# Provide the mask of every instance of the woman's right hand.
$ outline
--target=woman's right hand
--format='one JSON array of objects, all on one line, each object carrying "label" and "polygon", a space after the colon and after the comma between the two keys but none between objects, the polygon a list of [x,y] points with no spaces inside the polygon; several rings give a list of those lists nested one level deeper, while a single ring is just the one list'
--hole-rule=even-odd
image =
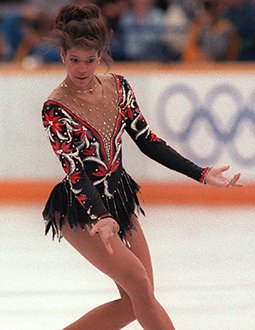
[{"label": "woman's right hand", "polygon": [[118,233],[120,229],[118,224],[113,218],[109,217],[101,219],[97,221],[90,231],[90,235],[93,236],[97,233],[99,234],[108,252],[111,254],[113,253],[112,247],[110,243],[110,239]]}]

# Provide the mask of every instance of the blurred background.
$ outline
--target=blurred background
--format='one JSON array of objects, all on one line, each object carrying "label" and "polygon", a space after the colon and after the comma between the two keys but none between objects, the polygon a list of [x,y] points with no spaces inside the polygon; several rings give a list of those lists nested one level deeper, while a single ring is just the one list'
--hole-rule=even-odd
[{"label": "blurred background", "polygon": [[[201,166],[213,166],[230,165],[229,176],[241,171],[244,187],[240,189],[222,190],[199,184],[177,173],[168,170],[145,157],[128,137],[124,138],[124,164],[127,170],[141,186],[142,198],[147,215],[143,222],[155,262],[156,283],[161,300],[174,318],[180,330],[214,329],[253,330],[255,285],[254,278],[255,264],[253,256],[254,249],[255,153],[255,89],[254,85],[255,63],[255,0],[112,0],[80,1],[56,0],[12,1],[0,0],[0,96],[0,213],[1,217],[0,256],[0,328],[6,330],[59,329],[102,300],[116,295],[110,283],[91,269],[64,243],[52,242],[50,237],[44,238],[41,211],[52,187],[65,176],[57,158],[52,151],[43,128],[41,118],[42,105],[50,93],[65,77],[65,71],[57,50],[47,40],[48,33],[52,29],[57,12],[63,5],[95,3],[100,7],[112,35],[110,51],[114,61],[109,71],[124,75],[132,85],[141,109],[152,130],[181,153]],[[96,280],[93,284],[87,281],[87,273]],[[95,297],[95,288],[104,288]],[[104,72],[108,69],[102,65],[98,70]],[[137,323],[128,329],[140,329]],[[153,240],[162,242],[162,249]],[[197,310],[203,310],[203,316],[197,314]]]},{"label": "blurred background", "polygon": [[240,0],[143,0],[78,0],[74,1],[62,0],[22,0],[18,1],[12,0],[2,0],[0,6],[0,62],[19,63],[26,65],[27,61],[32,59],[38,63],[54,63],[59,62],[59,53],[44,40],[52,26],[56,15],[61,6],[68,4],[74,4],[85,5],[89,3],[94,3],[101,7],[104,18],[112,31],[113,35],[110,51],[114,60],[121,61],[159,61],[168,63],[175,62],[202,62],[243,61],[254,61],[255,55],[254,35],[255,31],[255,6],[254,1]]}]

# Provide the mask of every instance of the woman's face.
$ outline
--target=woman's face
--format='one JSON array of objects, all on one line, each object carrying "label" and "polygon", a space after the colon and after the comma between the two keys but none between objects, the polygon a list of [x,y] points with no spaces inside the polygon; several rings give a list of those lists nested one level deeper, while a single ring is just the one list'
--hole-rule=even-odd
[{"label": "woman's face", "polygon": [[65,53],[61,51],[61,55],[66,67],[68,77],[72,82],[75,85],[80,89],[87,89],[93,81],[94,74],[98,65],[100,58],[98,51],[94,50],[85,50],[81,48],[77,47],[73,47]]}]

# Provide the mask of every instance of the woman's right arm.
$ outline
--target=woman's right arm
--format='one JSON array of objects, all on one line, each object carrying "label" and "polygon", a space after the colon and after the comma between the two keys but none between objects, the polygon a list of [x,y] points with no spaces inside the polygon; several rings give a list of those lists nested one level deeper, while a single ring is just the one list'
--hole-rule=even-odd
[{"label": "woman's right arm", "polygon": [[84,209],[86,210],[92,221],[100,219],[111,215],[104,205],[102,200],[98,192],[84,170],[84,166],[79,154],[80,150],[75,144],[73,138],[73,132],[71,123],[71,119],[64,115],[60,105],[49,102],[46,102],[43,107],[42,114],[43,123],[54,152],[60,161],[69,181],[71,189],[76,198]]}]

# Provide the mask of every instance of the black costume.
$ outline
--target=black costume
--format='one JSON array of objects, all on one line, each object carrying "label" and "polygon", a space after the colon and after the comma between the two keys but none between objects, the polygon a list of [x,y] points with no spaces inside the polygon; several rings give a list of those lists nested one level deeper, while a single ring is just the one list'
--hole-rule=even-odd
[{"label": "black costume", "polygon": [[103,97],[97,104],[89,104],[78,98],[73,98],[64,82],[56,88],[44,105],[42,113],[43,123],[54,151],[61,162],[66,174],[64,180],[55,186],[42,213],[46,223],[46,234],[52,227],[54,237],[56,233],[60,237],[62,227],[67,218],[71,228],[79,225],[84,228],[99,219],[110,216],[116,220],[121,228],[119,234],[122,239],[125,235],[125,231],[133,228],[130,218],[132,214],[136,214],[139,210],[143,212],[140,207],[137,195],[139,188],[135,181],[127,174],[122,166],[122,135],[125,129],[143,153],[170,169],[180,172],[198,181],[202,181],[205,170],[183,157],[154,134],[150,129],[138,106],[132,89],[124,77],[114,74],[96,75],[96,78],[103,88]]}]

